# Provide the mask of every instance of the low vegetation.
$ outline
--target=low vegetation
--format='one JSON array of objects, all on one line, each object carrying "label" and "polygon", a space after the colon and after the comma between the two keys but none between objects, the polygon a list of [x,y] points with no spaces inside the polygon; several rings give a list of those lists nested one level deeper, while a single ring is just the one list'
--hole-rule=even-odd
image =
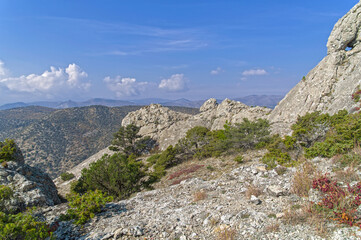
[{"label": "low vegetation", "polygon": [[70,208],[68,209],[66,214],[60,216],[60,220],[64,221],[65,220],[74,220],[74,223],[78,225],[82,225],[95,216],[95,214],[100,212],[107,202],[109,202],[113,200],[112,196],[108,196],[100,191],[97,190],[93,191],[89,191],[83,194],[72,193],[67,196],[68,204]]},{"label": "low vegetation", "polygon": [[51,238],[52,234],[49,228],[45,223],[40,221],[34,216],[32,211],[23,212],[23,213],[4,212],[6,201],[10,200],[13,196],[13,191],[9,186],[0,185],[0,239],[20,239],[18,240],[27,239],[31,240],[44,239]]},{"label": "low vegetation", "polygon": [[144,183],[142,180],[145,175],[144,171],[142,169],[143,165],[141,162],[137,162],[134,155],[127,156],[126,154],[116,153],[112,155],[105,155],[97,161],[91,164],[88,169],[83,169],[80,179],[72,185],[72,190],[77,193],[82,194],[90,190],[94,191],[99,190],[118,199],[123,199],[129,197],[131,194],[140,190]]},{"label": "low vegetation", "polygon": [[45,223],[38,220],[33,216],[31,211],[27,212],[14,214],[7,214],[3,212],[0,212],[0,239],[35,240],[48,239],[52,239],[52,234],[49,228]]},{"label": "low vegetation", "polygon": [[14,141],[14,140],[7,139],[6,138],[4,142],[0,142],[0,163],[17,160],[16,159],[16,145]]},{"label": "low vegetation", "polygon": [[76,176],[72,173],[64,172],[66,173],[62,173],[60,176],[63,181],[68,181],[74,178]]}]

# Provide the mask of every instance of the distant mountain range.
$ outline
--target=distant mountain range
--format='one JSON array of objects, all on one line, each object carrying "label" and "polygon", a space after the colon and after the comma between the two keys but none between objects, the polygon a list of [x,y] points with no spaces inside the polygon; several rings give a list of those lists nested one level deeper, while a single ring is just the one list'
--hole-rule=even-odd
[{"label": "distant mountain range", "polygon": [[[160,104],[164,106],[175,106],[195,108],[199,108],[203,104],[205,100],[200,100],[194,101],[183,98],[175,100],[164,99],[158,98],[151,98],[135,100],[128,101],[124,100],[118,100],[98,98],[94,98],[89,100],[81,102],[71,101],[72,100],[61,102],[43,101],[26,103],[22,102],[11,103],[0,106],[0,110],[12,109],[15,108],[31,106],[38,106],[50,108],[61,109],[76,107],[81,107],[97,105],[105,106],[110,107],[129,106],[133,106],[148,105],[152,103],[156,103]],[[251,95],[247,96],[238,98],[232,98],[232,100],[236,100],[248,105],[253,106],[265,106],[270,108],[274,108],[277,104],[284,96],[278,95]],[[223,100],[219,99],[216,101],[220,102]]]}]

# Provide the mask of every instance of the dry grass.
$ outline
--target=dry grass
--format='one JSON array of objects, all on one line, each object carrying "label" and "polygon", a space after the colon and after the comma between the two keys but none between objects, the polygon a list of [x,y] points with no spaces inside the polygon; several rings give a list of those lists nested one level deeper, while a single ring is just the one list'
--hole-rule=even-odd
[{"label": "dry grass", "polygon": [[313,178],[315,174],[315,166],[311,163],[307,161],[304,161],[304,163],[300,165],[293,177],[292,184],[291,192],[301,197],[307,197],[310,189],[312,185]]},{"label": "dry grass", "polygon": [[219,223],[219,219],[212,217],[210,219],[210,224],[213,228],[215,226]]},{"label": "dry grass", "polygon": [[356,146],[352,151],[354,154],[361,155],[361,146]]},{"label": "dry grass", "polygon": [[287,172],[287,168],[282,166],[278,166],[280,167],[275,168],[275,170],[278,175],[282,175],[286,173]]},{"label": "dry grass", "polygon": [[8,165],[6,161],[5,161],[1,163],[1,166],[5,168],[8,168]]},{"label": "dry grass", "polygon": [[277,232],[280,230],[280,224],[278,223],[273,223],[265,227],[265,231],[266,233]]},{"label": "dry grass", "polygon": [[248,199],[250,199],[252,195],[256,196],[257,197],[261,195],[262,194],[262,190],[255,186],[251,184],[251,186],[250,184],[245,193],[245,194]]},{"label": "dry grass", "polygon": [[342,182],[346,182],[350,183],[354,181],[360,181],[360,177],[359,176],[355,170],[353,166],[349,167],[344,170],[340,170],[335,172],[335,175],[338,180]]},{"label": "dry grass", "polygon": [[326,226],[327,222],[327,218],[321,214],[318,214],[311,210],[312,204],[310,203],[307,205],[302,206],[302,208],[298,209],[293,209],[291,208],[284,211],[284,215],[282,220],[284,224],[296,225],[299,224],[305,224],[305,223],[313,227],[318,235],[326,238],[329,234],[328,228]]},{"label": "dry grass", "polygon": [[290,209],[288,209],[284,211],[283,222],[286,224],[295,225],[299,224],[304,223],[306,222],[308,217],[310,216],[308,211],[305,211],[305,209],[300,209],[296,210]]},{"label": "dry grass", "polygon": [[207,193],[203,190],[199,191],[198,191],[193,194],[193,202],[195,202],[203,200],[207,198]]},{"label": "dry grass", "polygon": [[236,230],[226,225],[221,225],[217,227],[214,230],[215,236],[216,234],[216,239],[221,240],[234,240],[236,236]]}]

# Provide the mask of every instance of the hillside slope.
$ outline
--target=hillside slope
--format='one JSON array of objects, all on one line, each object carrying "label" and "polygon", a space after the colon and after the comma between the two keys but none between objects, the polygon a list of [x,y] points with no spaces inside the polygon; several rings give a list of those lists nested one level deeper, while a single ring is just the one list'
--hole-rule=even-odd
[{"label": "hillside slope", "polygon": [[[129,112],[138,110],[141,106],[129,106],[117,107],[95,106],[76,108],[71,108],[58,110],[44,107],[32,106],[0,111],[0,142],[7,138],[15,139],[17,143],[23,152],[27,163],[32,166],[36,166],[45,171],[52,177],[56,177],[61,173],[73,167],[97,152],[109,145],[113,137],[113,133],[117,131],[121,125],[122,120]],[[194,109],[182,107],[169,107],[175,111],[194,115],[198,113],[198,109]]]}]

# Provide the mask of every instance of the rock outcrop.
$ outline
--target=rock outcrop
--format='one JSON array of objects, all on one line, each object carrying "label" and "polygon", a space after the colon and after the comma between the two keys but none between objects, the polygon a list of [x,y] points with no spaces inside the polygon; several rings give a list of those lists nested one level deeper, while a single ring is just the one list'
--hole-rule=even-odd
[{"label": "rock outcrop", "polygon": [[13,192],[13,196],[8,200],[6,200],[2,210],[7,212],[9,211],[16,212],[25,210],[27,207],[38,206],[52,206],[61,203],[61,201],[58,195],[56,187],[50,177],[39,169],[23,163],[23,158],[18,161],[13,161],[0,165],[0,185],[4,185],[10,187]]},{"label": "rock outcrop", "polygon": [[356,103],[352,98],[352,94],[359,90],[361,83],[361,46],[360,42],[361,38],[361,2],[359,2],[342,18],[336,23],[328,40],[327,47],[328,49],[327,56],[296,85],[275,108],[270,115],[269,119],[273,125],[274,132],[285,134],[290,133],[290,126],[296,121],[298,116],[302,116],[308,112],[320,111],[324,113],[334,114],[340,110],[345,109],[352,113],[361,103]]},{"label": "rock outcrop", "polygon": [[188,130],[196,126],[203,126],[213,130],[222,129],[227,120],[230,124],[241,123],[245,117],[246,118],[253,120],[260,118],[265,118],[272,110],[264,107],[250,107],[240,102],[225,99],[221,104],[217,104],[216,99],[209,99],[201,106],[199,115],[191,115],[175,112],[167,108],[157,104],[153,104],[145,107],[137,111],[129,113],[122,121],[122,127],[132,123],[141,127],[140,132],[139,133],[143,136],[149,136],[158,141],[161,150],[165,149],[167,146],[176,144],[179,139],[183,138]]}]

